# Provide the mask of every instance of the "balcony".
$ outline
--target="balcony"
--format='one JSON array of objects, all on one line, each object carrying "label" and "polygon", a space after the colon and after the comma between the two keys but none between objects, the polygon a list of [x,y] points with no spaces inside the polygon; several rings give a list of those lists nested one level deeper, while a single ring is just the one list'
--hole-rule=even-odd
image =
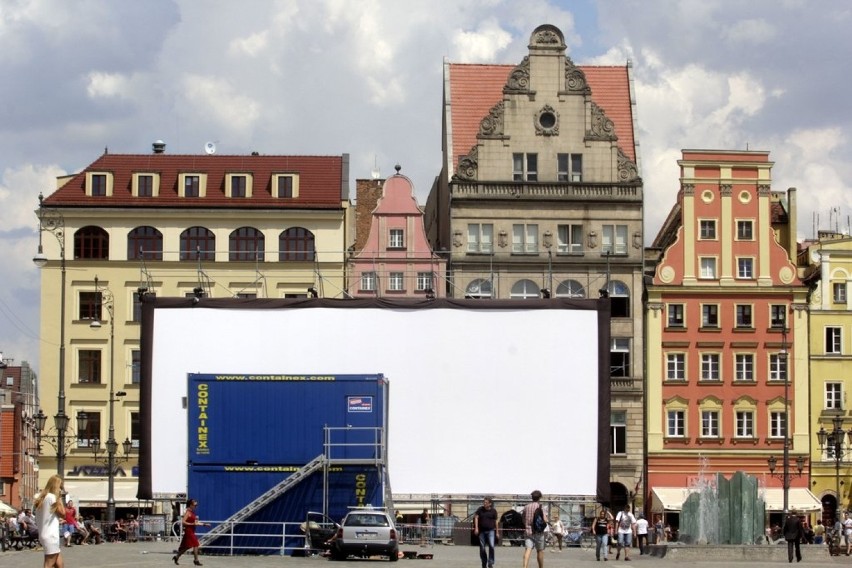
[{"label": "balcony", "polygon": [[642,380],[634,377],[611,377],[610,385],[611,393],[626,394],[642,394]]},{"label": "balcony", "polygon": [[641,204],[643,199],[643,189],[641,184],[580,183],[504,182],[482,182],[470,181],[460,182],[456,181],[451,184],[452,199],[517,199],[551,201],[555,200],[574,201],[635,202]]}]

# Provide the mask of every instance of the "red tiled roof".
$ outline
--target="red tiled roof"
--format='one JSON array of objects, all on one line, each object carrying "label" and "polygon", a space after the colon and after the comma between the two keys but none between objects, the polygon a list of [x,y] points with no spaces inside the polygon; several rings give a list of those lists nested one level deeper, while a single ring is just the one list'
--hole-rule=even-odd
[{"label": "red tiled roof", "polygon": [[[455,165],[460,155],[466,155],[475,144],[480,122],[494,105],[502,100],[504,86],[515,65],[449,64],[450,96],[452,128],[452,147],[450,151]],[[633,118],[630,97],[628,71],[626,66],[578,66],[584,73],[592,92],[592,99],[614,123],[619,145],[627,156],[635,162],[636,154],[634,143]]]},{"label": "red tiled roof", "polygon": [[[118,206],[139,207],[203,208],[218,207],[237,208],[328,209],[340,207],[343,178],[343,156],[172,155],[151,153],[142,155],[104,154],[43,201],[46,206],[59,206],[114,207]],[[198,198],[185,198],[178,195],[178,177],[179,173],[198,173],[207,175],[206,196]],[[272,174],[293,173],[299,176],[298,197],[291,199],[273,198],[271,188]],[[86,172],[100,172],[113,173],[113,194],[109,196],[86,196],[85,186]],[[225,176],[229,173],[252,174],[252,195],[248,198],[229,198],[225,192]],[[157,173],[160,177],[159,195],[155,197],[133,197],[132,192],[133,173]]]}]

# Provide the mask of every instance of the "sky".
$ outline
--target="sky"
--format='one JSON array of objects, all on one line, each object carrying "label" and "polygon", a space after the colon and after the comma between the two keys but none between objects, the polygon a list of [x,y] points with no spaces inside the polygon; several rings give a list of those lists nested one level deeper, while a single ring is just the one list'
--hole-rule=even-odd
[{"label": "sky", "polygon": [[772,190],[798,189],[798,239],[812,238],[816,228],[848,230],[852,206],[852,158],[849,57],[852,53],[852,3],[844,0],[670,0],[151,0],[144,2],[101,0],[0,0],[0,259],[0,351],[16,365],[25,360],[38,371],[39,350],[58,347],[41,340],[39,332],[39,274],[31,259],[37,250],[37,196],[53,192],[57,176],[79,172],[108,149],[112,153],[150,153],[152,141],[163,139],[169,153],[202,154],[208,141],[224,154],[350,155],[350,189],[377,166],[383,178],[393,174],[395,163],[412,181],[421,205],[441,167],[442,62],[518,64],[526,53],[530,34],[539,24],[554,24],[564,32],[571,60],[580,65],[632,63],[645,204],[645,242],[650,245],[679,191],[677,162],[682,149],[767,150],[774,164]]}]

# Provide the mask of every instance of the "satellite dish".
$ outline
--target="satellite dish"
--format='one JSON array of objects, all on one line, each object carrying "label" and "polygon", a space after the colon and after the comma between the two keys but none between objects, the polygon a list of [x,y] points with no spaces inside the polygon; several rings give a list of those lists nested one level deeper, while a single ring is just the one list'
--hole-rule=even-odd
[{"label": "satellite dish", "polygon": [[216,145],[215,143],[211,141],[212,142],[207,142],[204,147],[205,153],[209,155],[215,154],[216,150]]}]

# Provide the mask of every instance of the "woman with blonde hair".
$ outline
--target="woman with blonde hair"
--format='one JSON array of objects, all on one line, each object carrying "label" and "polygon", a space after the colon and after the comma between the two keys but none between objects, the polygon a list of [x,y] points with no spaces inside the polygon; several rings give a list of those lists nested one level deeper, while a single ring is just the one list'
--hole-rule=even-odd
[{"label": "woman with blonde hair", "polygon": [[63,481],[59,475],[54,475],[49,478],[44,488],[35,499],[34,504],[36,511],[36,524],[38,528],[39,540],[44,549],[44,568],[63,568],[64,564],[60,551],[60,520],[65,518],[65,510],[61,496]]}]

